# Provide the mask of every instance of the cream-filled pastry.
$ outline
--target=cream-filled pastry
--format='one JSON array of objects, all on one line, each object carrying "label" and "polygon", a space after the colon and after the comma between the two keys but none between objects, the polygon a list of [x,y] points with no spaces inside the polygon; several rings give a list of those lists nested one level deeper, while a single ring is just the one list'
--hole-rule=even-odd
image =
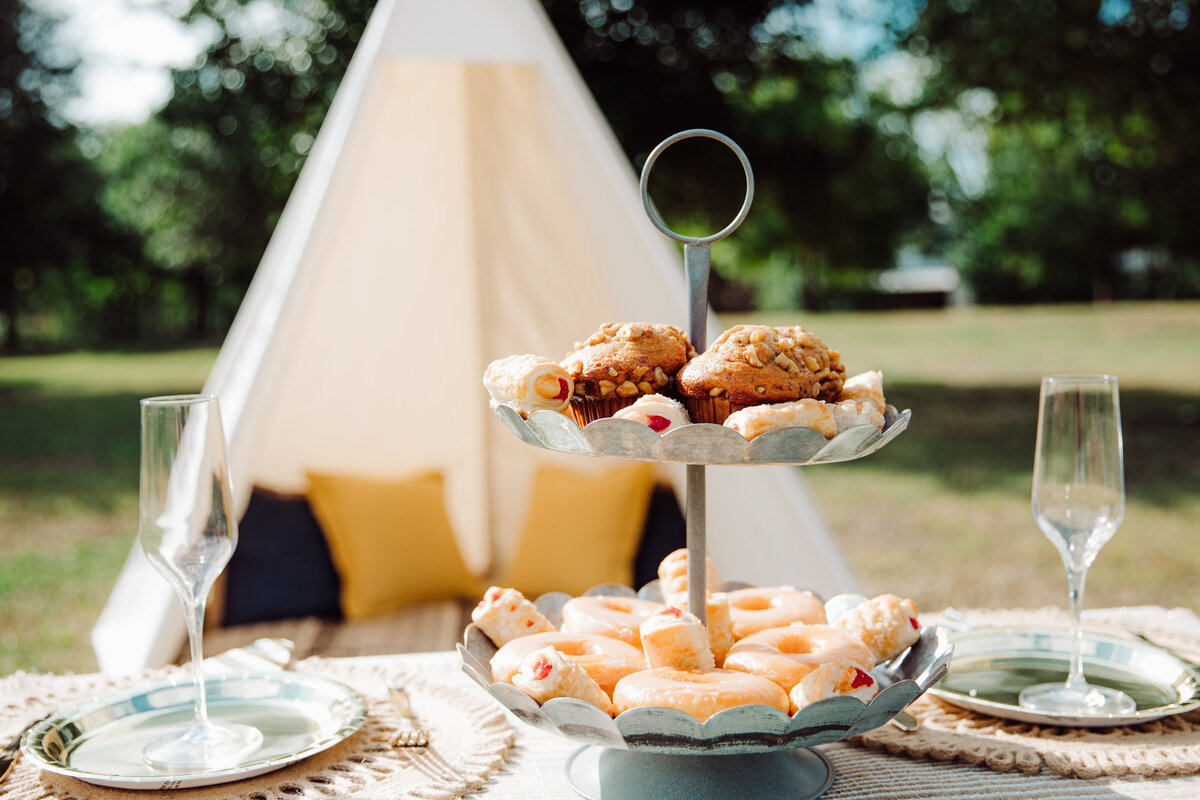
[{"label": "cream-filled pastry", "polygon": [[883,391],[883,377],[881,371],[872,370],[855,375],[846,379],[837,400],[865,400],[875,403],[881,410],[886,408],[886,402]]},{"label": "cream-filled pastry", "polygon": [[874,401],[846,399],[833,404],[827,404],[835,420],[837,433],[862,425],[870,425],[881,430],[885,422],[883,411]]},{"label": "cream-filled pastry", "polygon": [[611,715],[615,712],[611,700],[585,669],[550,646],[546,646],[528,655],[512,678],[513,685],[530,695],[536,702],[543,703],[556,697],[570,697],[595,705]]},{"label": "cream-filled pastry", "polygon": [[742,434],[746,439],[751,440],[768,431],[785,427],[807,427],[815,430],[829,440],[837,434],[837,424],[828,404],[811,398],[789,402],[751,406],[732,413],[725,421],[724,425]]},{"label": "cream-filled pastry", "polygon": [[640,626],[642,648],[649,668],[664,667],[692,670],[714,668],[715,662],[709,644],[705,627],[695,615],[674,607],[668,607],[647,618]]},{"label": "cream-filled pastry", "polygon": [[528,600],[517,589],[494,587],[488,589],[483,598],[472,611],[472,621],[499,647],[517,638],[539,633],[556,631],[554,625]]},{"label": "cream-filled pastry", "polygon": [[793,713],[811,704],[831,697],[842,696],[854,697],[865,703],[869,702],[878,691],[878,685],[874,678],[859,664],[849,660],[824,663],[811,671],[792,688],[789,694]]},{"label": "cream-filled pastry", "polygon": [[537,410],[548,410],[566,413],[573,393],[573,383],[566,370],[551,360],[536,355],[527,354],[511,356],[491,362],[486,369],[483,378],[483,383],[489,394],[492,408],[502,404],[513,407],[524,419]]},{"label": "cream-filled pastry", "polygon": [[649,394],[641,397],[632,404],[615,412],[612,417],[632,420],[644,424],[657,433],[662,434],[690,423],[686,408],[678,401],[659,394]]}]

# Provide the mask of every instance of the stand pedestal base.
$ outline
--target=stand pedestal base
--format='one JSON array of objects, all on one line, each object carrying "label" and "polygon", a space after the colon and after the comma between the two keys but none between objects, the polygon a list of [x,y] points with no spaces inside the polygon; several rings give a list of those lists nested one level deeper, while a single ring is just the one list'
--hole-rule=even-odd
[{"label": "stand pedestal base", "polygon": [[585,746],[571,755],[565,766],[568,781],[573,789],[587,800],[780,800],[811,800],[824,794],[834,782],[834,768],[824,754],[809,747],[760,753],[724,755],[674,755],[612,749],[596,746]]}]

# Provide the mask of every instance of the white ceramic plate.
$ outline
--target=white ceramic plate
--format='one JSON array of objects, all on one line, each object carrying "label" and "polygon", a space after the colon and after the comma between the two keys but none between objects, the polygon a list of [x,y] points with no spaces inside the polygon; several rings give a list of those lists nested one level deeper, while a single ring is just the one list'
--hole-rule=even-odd
[{"label": "white ceramic plate", "polygon": [[1200,708],[1200,667],[1162,647],[1140,640],[1085,632],[1083,640],[1084,673],[1089,682],[1118,689],[1131,696],[1138,705],[1134,713],[1097,716],[1082,716],[1036,712],[1020,707],[1017,697],[1022,689],[1038,683],[1061,682],[1066,678],[1070,655],[1070,635],[1067,629],[1021,627],[997,629],[974,629],[952,632],[950,638],[955,648],[948,673],[929,693],[951,704],[993,716],[1030,723],[1079,727],[1098,727],[1136,724]]},{"label": "white ceramic plate", "polygon": [[364,699],[349,687],[318,676],[283,671],[210,677],[205,681],[210,718],[252,725],[263,733],[264,745],[243,764],[215,771],[165,771],[148,766],[141,758],[145,745],[168,729],[188,724],[193,714],[194,685],[189,678],[180,678],[94,701],[67,712],[49,717],[28,732],[21,746],[25,757],[42,769],[101,786],[129,789],[160,790],[214,785],[261,775],[313,755],[349,737],[361,727],[367,717]]}]

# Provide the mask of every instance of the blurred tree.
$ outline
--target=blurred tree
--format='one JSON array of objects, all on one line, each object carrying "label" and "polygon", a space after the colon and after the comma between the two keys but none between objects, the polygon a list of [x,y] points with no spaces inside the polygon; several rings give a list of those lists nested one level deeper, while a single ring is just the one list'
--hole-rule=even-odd
[{"label": "blurred tree", "polygon": [[[950,191],[945,199],[956,209],[963,264],[981,300],[997,301],[1106,299],[1137,291],[1150,296],[1200,296],[1200,138],[1200,27],[1195,0],[1021,0],[1013,6],[967,0],[930,4],[905,44],[908,51],[934,63],[923,106],[927,109],[962,109],[985,90],[997,105],[989,149],[990,175],[984,192]],[[1121,263],[1139,263],[1149,273],[1138,287]]]},{"label": "blurred tree", "polygon": [[52,109],[73,92],[71,57],[55,46],[53,35],[56,19],[17,0],[0,0],[0,244],[0,316],[5,320],[3,350],[15,353],[21,346],[21,312],[26,305],[71,309],[83,306],[81,292],[87,290],[87,276],[107,275],[111,278],[122,271],[131,251],[136,254],[136,243],[110,223],[94,201],[102,180],[79,151],[73,129]]},{"label": "blurred tree", "polygon": [[[793,307],[799,299],[810,307],[823,305],[822,286],[835,278],[892,266],[895,247],[908,232],[927,225],[927,182],[907,128],[885,129],[878,124],[896,106],[863,88],[858,61],[826,55],[802,15],[807,2],[708,0],[543,0],[555,27],[632,162],[640,167],[655,144],[677,131],[697,127],[716,129],[732,137],[747,153],[755,172],[757,198],[751,215],[736,236],[714,247],[714,267],[728,275],[758,281],[760,304]],[[650,193],[668,225],[693,235],[715,232],[734,217],[744,195],[744,178],[736,160],[715,142],[678,143],[656,163]],[[884,53],[901,30],[912,24],[914,3],[900,2],[885,7],[887,16],[874,21],[878,39],[862,56]],[[803,298],[791,294],[801,285]]]},{"label": "blurred tree", "polygon": [[[255,270],[364,27],[372,0],[281,0],[270,6],[245,0],[195,0],[184,16],[185,23],[212,31],[212,45],[193,68],[173,71],[174,95],[150,126],[119,141],[109,165],[115,179],[105,197],[106,205],[145,236],[148,255],[163,273],[178,278],[188,291],[193,312],[193,337],[200,340],[223,334]],[[271,11],[271,19],[251,21],[251,6],[258,12]]]},{"label": "blurred tree", "polygon": [[[661,138],[685,127],[711,127],[729,134],[745,148],[755,167],[758,194],[754,213],[735,239],[714,251],[715,266],[733,278],[752,278],[759,285],[759,301],[794,308],[802,284],[809,306],[823,303],[821,286],[858,271],[890,266],[897,239],[926,220],[926,182],[906,128],[882,129],[877,122],[895,107],[862,89],[853,60],[829,58],[813,43],[795,15],[806,2],[699,0],[683,5],[662,0],[543,0],[554,23],[632,161],[638,165]],[[373,6],[372,0],[277,0],[269,6],[247,0],[193,0],[184,21],[212,30],[212,45],[193,68],[174,72],[174,96],[158,116],[161,123],[123,142],[112,165],[117,183],[105,195],[107,207],[146,236],[148,254],[165,274],[182,277],[191,292],[197,338],[223,329],[251,278]],[[698,170],[683,145],[661,160],[652,194],[673,226],[712,231],[733,217],[743,195],[743,177],[735,159],[701,151]],[[248,24],[249,10],[275,9],[270,24]]]}]

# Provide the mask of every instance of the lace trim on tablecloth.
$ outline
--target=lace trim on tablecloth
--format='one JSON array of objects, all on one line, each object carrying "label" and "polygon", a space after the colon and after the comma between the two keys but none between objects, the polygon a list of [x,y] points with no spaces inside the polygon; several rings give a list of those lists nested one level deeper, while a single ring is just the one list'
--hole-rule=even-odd
[{"label": "lace trim on tablecloth", "polygon": [[[984,715],[953,706],[927,694],[907,708],[920,722],[920,730],[906,733],[888,724],[850,740],[855,743],[913,757],[984,765],[995,770],[1037,773],[1045,769],[1060,775],[1088,778],[1131,776],[1153,778],[1200,773],[1200,710],[1135,725],[1100,728],[1073,728],[1031,724]],[[1184,610],[1166,612],[1160,609],[1153,613],[1121,612],[1087,615],[1084,624],[1085,630],[1119,634],[1134,630],[1190,659],[1200,654],[1200,631],[1195,627],[1196,616]],[[1069,616],[1059,608],[1038,610],[972,611],[964,613],[969,622],[982,626],[1020,626],[1069,627]]]},{"label": "lace trim on tablecloth", "polygon": [[[503,763],[514,740],[503,707],[468,683],[457,684],[426,674],[417,674],[385,659],[353,662],[312,658],[295,664],[294,670],[319,675],[351,686],[367,699],[368,719],[356,734],[326,750],[280,770],[241,781],[173,792],[181,796],[201,800],[327,800],[352,796],[364,798],[416,798],[423,800],[452,800],[481,787]],[[181,672],[176,668],[149,672],[135,679],[113,679],[103,675],[55,676],[19,673],[0,680],[0,720],[6,729],[3,739],[15,734],[22,723],[45,712],[65,710],[104,695]],[[4,796],[13,800],[147,800],[147,792],[100,787],[48,772],[40,773],[26,758],[20,758],[2,787]],[[389,744],[401,721],[386,699],[387,686],[401,683],[407,686],[414,712],[431,733],[430,748],[394,748]]]}]

